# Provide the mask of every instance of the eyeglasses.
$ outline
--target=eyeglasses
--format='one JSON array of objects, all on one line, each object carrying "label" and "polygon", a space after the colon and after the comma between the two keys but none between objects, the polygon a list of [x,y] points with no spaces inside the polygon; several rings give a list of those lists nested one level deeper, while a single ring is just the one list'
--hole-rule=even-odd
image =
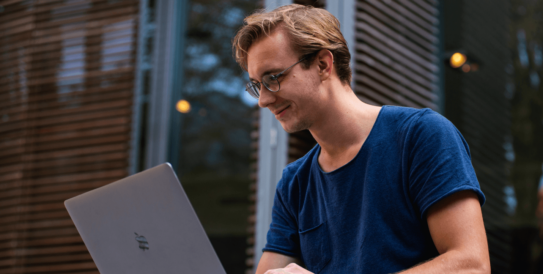
[{"label": "eyeglasses", "polygon": [[307,58],[307,56],[301,59],[297,62],[279,73],[274,75],[264,75],[261,82],[255,82],[251,81],[246,84],[246,89],[249,94],[253,97],[257,99],[260,97],[261,83],[271,92],[276,92],[280,90],[280,84],[278,78],[286,71]]}]

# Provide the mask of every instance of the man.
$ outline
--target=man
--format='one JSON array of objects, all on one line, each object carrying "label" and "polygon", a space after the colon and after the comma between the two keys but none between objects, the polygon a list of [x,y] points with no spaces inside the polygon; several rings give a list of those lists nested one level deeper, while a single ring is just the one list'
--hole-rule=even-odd
[{"label": "man", "polygon": [[259,100],[259,106],[269,109],[287,132],[308,129],[318,143],[308,154],[285,168],[276,192],[267,242],[256,273],[393,273],[490,273],[489,256],[481,209],[484,199],[471,164],[468,147],[461,135],[449,121],[434,111],[391,106],[378,107],[361,102],[351,89],[350,55],[336,18],[325,10],[297,5],[288,5],[267,13],[258,12],[246,18],[246,23],[233,40],[236,59],[249,74],[248,92]]}]

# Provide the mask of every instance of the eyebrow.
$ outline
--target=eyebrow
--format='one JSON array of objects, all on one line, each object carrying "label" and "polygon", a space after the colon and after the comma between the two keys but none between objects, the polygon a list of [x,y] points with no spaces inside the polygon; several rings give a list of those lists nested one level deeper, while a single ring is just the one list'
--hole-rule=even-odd
[{"label": "eyebrow", "polygon": [[[265,75],[266,75],[276,72],[280,72],[284,70],[285,69],[279,68],[273,68],[269,69],[263,72],[260,77],[261,78]],[[260,82],[257,80],[252,78],[248,78],[252,81],[255,81]]]}]

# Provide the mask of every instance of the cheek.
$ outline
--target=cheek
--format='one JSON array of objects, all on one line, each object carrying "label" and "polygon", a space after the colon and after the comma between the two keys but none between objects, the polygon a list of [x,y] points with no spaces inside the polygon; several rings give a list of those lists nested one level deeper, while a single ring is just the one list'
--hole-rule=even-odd
[{"label": "cheek", "polygon": [[301,74],[295,75],[292,80],[295,82],[301,94],[302,93],[308,95],[314,92],[318,86],[318,82],[316,82],[313,75],[308,73],[303,75]]},{"label": "cheek", "polygon": [[308,117],[314,115],[314,113],[319,111],[320,107],[321,107],[318,100],[316,100],[315,94],[304,93],[302,97],[296,99],[295,104],[294,112],[299,118],[304,119]]},{"label": "cheek", "polygon": [[285,94],[284,98],[294,103],[295,107],[295,112],[301,111],[306,112],[306,110],[310,110],[315,105],[318,100],[319,96],[318,87],[319,89],[319,85],[318,79],[315,79],[315,75],[309,70],[304,71],[291,74],[291,78],[289,79],[293,85],[289,89]]}]

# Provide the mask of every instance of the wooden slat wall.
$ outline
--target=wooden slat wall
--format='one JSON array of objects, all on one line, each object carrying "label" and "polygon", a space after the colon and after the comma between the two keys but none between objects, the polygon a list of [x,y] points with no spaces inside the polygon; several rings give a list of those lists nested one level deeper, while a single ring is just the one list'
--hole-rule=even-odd
[{"label": "wooden slat wall", "polygon": [[358,0],[356,6],[356,41],[354,89],[357,94],[364,102],[377,105],[399,105],[419,108],[428,107],[437,109],[435,92],[438,88],[438,33],[439,14],[436,1],[414,0],[384,1],[370,0]]},{"label": "wooden slat wall", "polygon": [[[473,165],[482,189],[487,198],[486,205],[482,208],[488,239],[491,259],[492,273],[516,273],[511,267],[511,241],[508,228],[509,224],[504,189],[508,184],[508,163],[505,157],[506,153],[504,146],[510,133],[510,119],[509,102],[505,95],[507,75],[505,69],[510,61],[508,42],[509,22],[509,0],[486,0],[484,1],[462,1],[462,14],[458,14],[461,26],[460,46],[468,55],[476,58],[481,64],[481,69],[475,72],[463,73],[447,68],[446,75],[445,115],[454,122],[464,136],[470,147]],[[451,89],[447,81],[458,81],[457,88]]]},{"label": "wooden slat wall", "polygon": [[30,1],[0,1],[3,10],[0,14],[0,273],[99,273],[63,205],[63,200],[127,176],[134,71],[138,12],[138,0],[112,1],[99,0],[89,1]]},{"label": "wooden slat wall", "polygon": [[256,212],[257,196],[258,163],[259,134],[260,124],[259,122],[260,118],[260,108],[256,105],[254,108],[252,120],[251,143],[251,155],[250,178],[251,182],[249,186],[250,192],[250,196],[248,197],[250,205],[249,208],[249,215],[247,225],[247,243],[246,256],[247,254],[246,264],[247,268],[245,273],[250,274],[253,272],[255,249],[254,247],[255,243]]}]

